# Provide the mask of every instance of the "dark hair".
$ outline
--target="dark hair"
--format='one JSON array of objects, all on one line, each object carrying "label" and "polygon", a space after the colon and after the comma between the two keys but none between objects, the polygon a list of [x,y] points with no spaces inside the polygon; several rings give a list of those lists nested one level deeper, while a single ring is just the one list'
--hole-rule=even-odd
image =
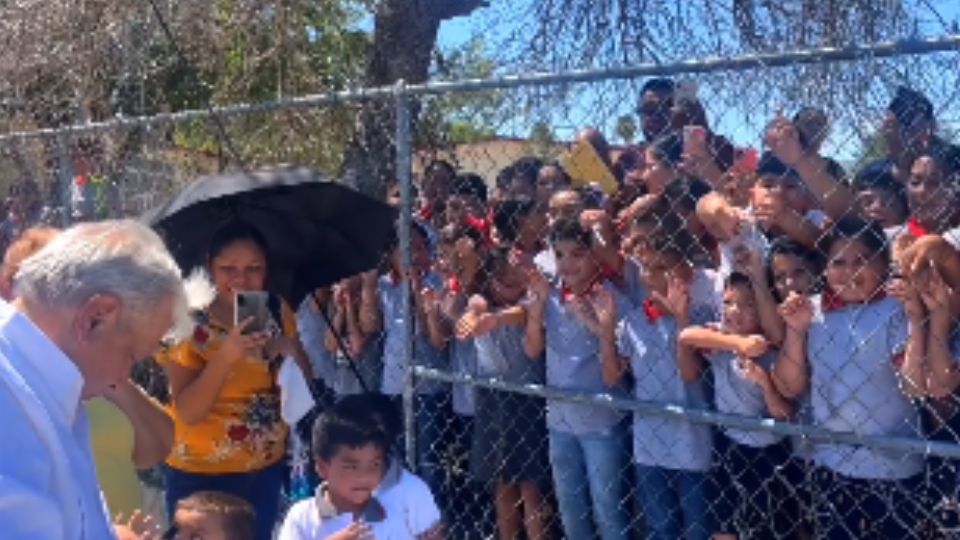
[{"label": "dark hair", "polygon": [[[501,273],[504,269],[510,265],[510,258],[509,260],[510,249],[503,247],[497,247],[488,252],[484,260],[484,269],[485,275],[489,278],[493,278]],[[488,279],[488,283],[493,279]]]},{"label": "dark hair", "polygon": [[675,131],[671,131],[656,138],[648,147],[652,152],[656,159],[673,168],[678,168],[682,162],[683,146],[683,139],[681,134]]},{"label": "dark hair", "polygon": [[940,141],[934,141],[920,153],[917,158],[928,157],[935,161],[943,176],[944,182],[951,187],[955,187],[960,184],[960,148],[951,144]]},{"label": "dark hair", "polygon": [[569,241],[575,242],[585,247],[592,247],[592,232],[584,228],[578,220],[572,219],[560,219],[554,225],[551,231],[550,237],[550,241],[553,246],[560,242]]},{"label": "dark hair", "polygon": [[512,180],[514,170],[512,165],[507,165],[509,166],[505,167],[498,172],[495,180],[495,184],[497,188],[502,189],[506,189],[509,185]]},{"label": "dark hair", "polygon": [[699,245],[697,241],[692,234],[686,229],[681,227],[673,230],[663,230],[656,234],[650,236],[650,249],[659,256],[667,255],[680,261],[689,262]]},{"label": "dark hair", "polygon": [[[426,225],[420,220],[416,218],[411,220],[411,232],[419,235],[425,243],[429,246],[431,238]],[[390,236],[388,244],[388,251],[399,248],[399,231],[400,223],[398,220],[395,227],[390,233]]]},{"label": "dark hair", "polygon": [[244,221],[238,220],[234,220],[217,229],[210,241],[207,252],[208,261],[216,257],[228,247],[238,242],[244,241],[254,243],[263,253],[265,257],[268,254],[267,243],[261,232],[252,225]]},{"label": "dark hair", "polygon": [[746,274],[738,271],[734,271],[725,279],[725,288],[728,288],[740,286],[746,286],[752,290],[753,282]]},{"label": "dark hair", "polygon": [[508,199],[498,204],[494,212],[494,224],[501,239],[507,243],[513,243],[517,241],[519,234],[522,219],[535,211],[537,207],[534,201],[527,199]]},{"label": "dark hair", "polygon": [[425,167],[424,172],[425,175],[430,173],[438,169],[443,169],[452,178],[456,176],[457,174],[455,167],[446,160],[438,159],[433,160]]},{"label": "dark hair", "polygon": [[226,493],[214,491],[198,491],[178,501],[176,505],[177,510],[191,511],[219,518],[226,537],[232,540],[254,540],[256,529],[255,511],[247,501],[239,497]]},{"label": "dark hair", "polygon": [[802,182],[800,175],[795,170],[784,163],[771,152],[763,152],[759,160],[756,173],[759,177],[766,176],[774,176],[778,178],[788,177],[797,182]]},{"label": "dark hair", "polygon": [[641,95],[649,91],[657,93],[669,93],[671,94],[675,91],[676,85],[674,80],[669,78],[651,78],[646,81],[641,88]]},{"label": "dark hair", "polygon": [[544,161],[538,172],[538,175],[545,168],[549,167],[557,169],[562,177],[565,184],[568,186],[572,185],[572,179],[569,174],[563,166],[559,162],[552,160]]},{"label": "dark hair", "polygon": [[488,193],[487,186],[482,177],[474,173],[463,173],[456,176],[453,188],[453,194],[465,196],[470,196],[475,197],[484,203],[487,203]]},{"label": "dark hair", "polygon": [[382,449],[386,455],[390,446],[385,426],[368,413],[361,415],[352,403],[345,406],[339,404],[331,410],[325,411],[315,420],[312,436],[313,452],[319,458],[325,461],[331,461],[343,447],[351,448],[358,448],[371,444]]},{"label": "dark hair", "polygon": [[907,212],[908,204],[904,184],[895,177],[895,164],[888,160],[877,160],[869,163],[857,172],[852,183],[852,187],[855,192],[870,190],[879,190],[893,195],[897,203],[901,205],[903,210]]},{"label": "dark hair", "polygon": [[543,165],[543,161],[535,157],[522,157],[511,164],[509,168],[511,171],[509,178],[509,182],[518,179],[532,187],[536,186],[539,172]]},{"label": "dark hair", "polygon": [[871,259],[879,257],[885,266],[889,265],[890,256],[887,238],[879,224],[852,217],[843,217],[832,226],[817,242],[817,248],[825,258],[829,258],[830,251],[836,243],[845,240],[855,240],[860,242],[867,248]]},{"label": "dark hair", "polygon": [[667,209],[674,212],[682,211],[687,214],[695,211],[697,203],[701,198],[712,190],[711,186],[705,181],[695,178],[684,176],[668,183],[664,188],[661,198]]},{"label": "dark hair", "polygon": [[485,243],[483,235],[477,228],[467,225],[452,224],[452,223],[443,227],[440,231],[438,237],[439,242],[443,244],[449,244],[454,243],[463,238],[468,238],[474,241],[475,245],[479,247]]},{"label": "dark hair", "polygon": [[899,86],[896,90],[895,94],[887,108],[896,118],[898,122],[903,125],[909,125],[918,119],[930,121],[934,121],[934,114],[933,105],[925,95],[920,92],[905,86]]},{"label": "dark hair", "polygon": [[360,424],[378,425],[383,432],[389,448],[398,445],[403,428],[403,422],[401,414],[393,400],[388,396],[378,392],[368,392],[364,393],[345,396],[337,403],[336,410],[340,415]]}]

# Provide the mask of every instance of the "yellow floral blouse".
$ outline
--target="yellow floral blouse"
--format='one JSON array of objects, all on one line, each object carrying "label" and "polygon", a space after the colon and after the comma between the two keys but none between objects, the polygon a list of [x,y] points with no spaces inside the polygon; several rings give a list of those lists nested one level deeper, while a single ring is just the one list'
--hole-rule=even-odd
[{"label": "yellow floral blouse", "polygon": [[[248,356],[234,366],[207,417],[200,423],[189,425],[179,418],[172,404],[169,409],[175,425],[175,439],[172,452],[166,463],[176,469],[188,472],[208,474],[239,473],[259,470],[278,462],[285,454],[287,427],[280,415],[279,388],[276,384],[276,372],[270,369],[269,363],[258,357]],[[208,355],[220,346],[229,330],[200,312],[192,337],[169,351],[166,360],[191,369],[202,369],[208,360]],[[295,315],[284,305],[282,311],[284,336],[296,337]]]}]

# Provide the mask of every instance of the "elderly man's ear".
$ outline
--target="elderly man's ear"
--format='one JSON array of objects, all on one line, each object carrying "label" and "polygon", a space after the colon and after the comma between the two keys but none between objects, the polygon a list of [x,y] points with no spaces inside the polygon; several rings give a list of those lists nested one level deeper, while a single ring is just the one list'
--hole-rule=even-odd
[{"label": "elderly man's ear", "polygon": [[75,328],[79,339],[83,342],[88,342],[102,336],[104,330],[109,331],[116,328],[121,314],[122,303],[116,295],[98,294],[90,298],[81,308],[75,319]]}]

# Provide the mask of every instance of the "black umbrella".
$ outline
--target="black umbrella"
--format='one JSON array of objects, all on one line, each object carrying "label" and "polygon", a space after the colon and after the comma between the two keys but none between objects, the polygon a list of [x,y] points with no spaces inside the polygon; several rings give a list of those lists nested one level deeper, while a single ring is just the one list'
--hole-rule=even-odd
[{"label": "black umbrella", "polygon": [[269,268],[268,289],[282,297],[295,309],[311,291],[339,280],[374,268],[381,262],[393,233],[397,213],[392,207],[342,185],[322,179],[318,173],[304,168],[283,168],[252,172],[240,172],[202,177],[191,184],[166,204],[150,213],[147,219],[163,236],[171,252],[186,273],[204,264],[211,239],[218,229],[234,220],[241,220],[257,228],[267,241]]}]

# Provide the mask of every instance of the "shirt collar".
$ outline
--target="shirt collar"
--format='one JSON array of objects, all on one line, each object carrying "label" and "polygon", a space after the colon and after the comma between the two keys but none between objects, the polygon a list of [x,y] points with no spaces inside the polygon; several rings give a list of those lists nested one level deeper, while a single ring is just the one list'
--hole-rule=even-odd
[{"label": "shirt collar", "polygon": [[[344,513],[337,510],[328,499],[327,494],[327,483],[323,482],[317,489],[315,495],[315,502],[321,521],[326,521]],[[369,523],[374,523],[383,522],[386,518],[386,512],[383,506],[375,496],[372,496],[359,517],[363,521]]]},{"label": "shirt collar", "polygon": [[[49,395],[59,407],[63,416],[71,426],[74,422],[79,409],[84,379],[76,365],[25,315],[19,312],[8,303],[0,301],[0,342],[4,342],[19,357],[13,361],[23,362],[45,388]],[[27,383],[33,384],[32,380]]]}]

